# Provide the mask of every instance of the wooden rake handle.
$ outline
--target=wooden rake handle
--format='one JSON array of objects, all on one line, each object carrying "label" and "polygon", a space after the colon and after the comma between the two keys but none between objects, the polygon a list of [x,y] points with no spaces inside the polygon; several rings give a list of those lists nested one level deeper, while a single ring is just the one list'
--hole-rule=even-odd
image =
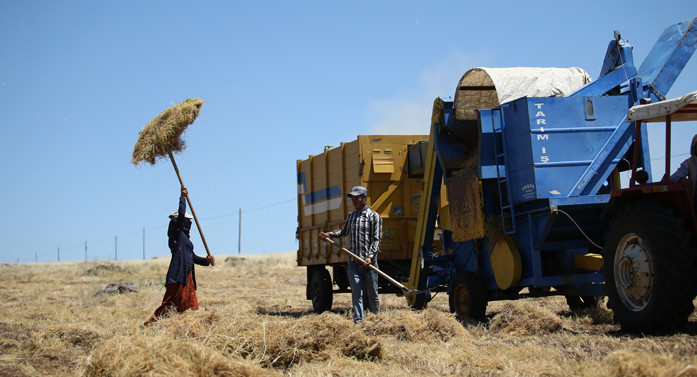
[{"label": "wooden rake handle", "polygon": [[[412,291],[402,284],[388,275],[377,268],[371,264],[367,267],[376,272],[381,276],[408,294],[412,294]],[[329,237],[323,240],[333,245],[350,256],[363,263],[366,262],[361,258],[347,249],[339,246],[334,242],[334,240]]]},{"label": "wooden rake handle", "polygon": [[[192,204],[187,192],[186,198],[190,209],[194,218],[198,231],[200,235],[208,256],[211,257],[211,254],[205,238],[204,236],[195,211]],[[185,187],[178,168],[173,155],[170,151],[169,156],[174,168],[178,178],[182,187]],[[214,266],[214,262],[210,264]]]}]

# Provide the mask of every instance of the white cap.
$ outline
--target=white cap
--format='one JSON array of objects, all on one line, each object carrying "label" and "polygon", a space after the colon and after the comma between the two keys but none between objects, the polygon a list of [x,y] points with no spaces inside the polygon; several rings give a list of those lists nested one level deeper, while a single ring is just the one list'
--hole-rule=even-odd
[{"label": "white cap", "polygon": [[[168,217],[172,219],[179,217],[177,216],[179,215],[178,211],[175,211]],[[185,213],[185,218],[189,219],[193,219],[193,216],[188,213]]]}]

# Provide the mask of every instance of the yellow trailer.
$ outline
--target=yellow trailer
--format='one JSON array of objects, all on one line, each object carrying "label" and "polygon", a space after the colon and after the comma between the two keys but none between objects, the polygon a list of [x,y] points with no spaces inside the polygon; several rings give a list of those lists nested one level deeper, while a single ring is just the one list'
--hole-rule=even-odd
[{"label": "yellow trailer", "polygon": [[[307,266],[307,299],[312,300],[315,311],[320,312],[331,308],[335,284],[338,292],[348,292],[349,283],[346,273],[347,254],[318,239],[318,233],[340,228],[353,208],[351,201],[345,196],[353,187],[359,185],[366,187],[368,191],[367,204],[383,218],[383,232],[378,258],[382,270],[399,281],[408,281],[414,239],[421,197],[428,135],[359,135],[356,140],[333,147],[325,147],[322,153],[297,162],[298,206],[298,227],[296,235],[299,242],[297,260],[298,266]],[[338,246],[348,247],[348,238],[336,239]],[[386,284],[380,284],[381,291],[395,289]],[[331,266],[332,274],[326,269]]]}]

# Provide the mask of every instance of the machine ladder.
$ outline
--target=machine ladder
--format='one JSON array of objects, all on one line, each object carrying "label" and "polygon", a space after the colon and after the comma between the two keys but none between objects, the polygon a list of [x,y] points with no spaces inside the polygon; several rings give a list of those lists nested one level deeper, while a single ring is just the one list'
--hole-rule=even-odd
[{"label": "machine ladder", "polygon": [[494,109],[491,118],[493,131],[495,139],[494,143],[494,150],[496,158],[496,164],[497,179],[501,211],[501,220],[504,234],[516,234],[515,210],[512,201],[511,188],[509,183],[507,153],[505,133],[505,127],[503,123],[500,109]]}]

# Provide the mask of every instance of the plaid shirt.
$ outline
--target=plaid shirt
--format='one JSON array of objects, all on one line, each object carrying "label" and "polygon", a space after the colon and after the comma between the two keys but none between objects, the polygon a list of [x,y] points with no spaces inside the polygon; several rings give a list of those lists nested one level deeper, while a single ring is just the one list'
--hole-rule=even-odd
[{"label": "plaid shirt", "polygon": [[376,259],[382,232],[382,219],[378,213],[368,207],[359,210],[355,210],[349,213],[346,221],[341,229],[336,230],[326,233],[333,238],[342,237],[348,235],[350,236],[350,245],[349,250],[363,259],[369,258]]}]

